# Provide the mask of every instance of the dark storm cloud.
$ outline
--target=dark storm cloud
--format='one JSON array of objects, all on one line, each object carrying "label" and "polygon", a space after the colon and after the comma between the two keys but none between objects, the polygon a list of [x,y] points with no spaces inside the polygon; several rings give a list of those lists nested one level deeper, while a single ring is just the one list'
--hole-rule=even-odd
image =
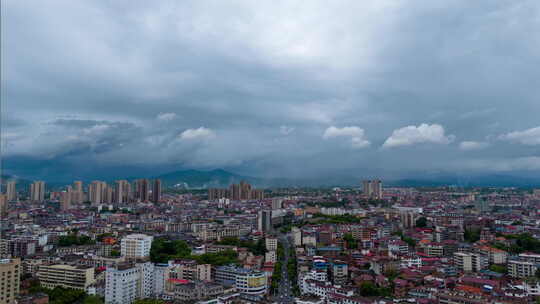
[{"label": "dark storm cloud", "polygon": [[[374,1],[299,2],[291,1],[259,2],[153,1],[55,1],[40,7],[25,1],[3,2],[3,101],[4,150],[8,158],[30,157],[82,171],[80,164],[106,167],[125,166],[172,168],[211,168],[222,167],[258,175],[288,175],[301,177],[325,174],[386,175],[398,176],[420,171],[507,171],[538,168],[538,145],[522,144],[536,141],[534,128],[540,126],[539,77],[540,37],[535,34],[540,26],[540,4],[536,1]],[[507,133],[520,139],[505,140]]]}]

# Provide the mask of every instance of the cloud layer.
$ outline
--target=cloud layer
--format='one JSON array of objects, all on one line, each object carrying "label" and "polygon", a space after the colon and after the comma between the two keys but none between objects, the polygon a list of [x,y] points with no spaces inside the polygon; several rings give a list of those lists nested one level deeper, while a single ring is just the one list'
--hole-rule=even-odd
[{"label": "cloud layer", "polygon": [[506,172],[533,171],[538,157],[540,96],[538,63],[540,59],[540,36],[535,34],[540,26],[539,1],[383,1],[377,0],[332,2],[315,0],[300,4],[293,1],[258,2],[235,0],[226,3],[198,1],[78,1],[58,0],[39,7],[26,1],[6,1],[3,5],[2,115],[4,166],[9,173],[41,178],[61,173],[66,180],[74,176],[126,175],[188,168],[209,169],[221,167],[245,174],[296,177],[328,176],[335,175],[398,177],[434,172],[488,173],[494,171],[493,161]]},{"label": "cloud layer", "polygon": [[356,126],[351,126],[340,128],[334,127],[336,126],[331,126],[326,129],[323,135],[323,139],[328,139],[336,137],[345,137],[350,138],[351,143],[352,147],[357,148],[364,148],[370,145],[370,143],[365,137],[364,130]]},{"label": "cloud layer", "polygon": [[423,123],[418,126],[407,126],[393,131],[391,136],[384,142],[383,147],[388,148],[403,146],[406,146],[423,143],[448,144],[454,140],[455,136],[451,135],[446,136],[444,128],[440,125],[436,124],[431,125]]},{"label": "cloud layer", "polygon": [[531,146],[540,145],[540,127],[531,128],[523,131],[516,131],[501,135],[499,138],[511,142],[518,143]]}]

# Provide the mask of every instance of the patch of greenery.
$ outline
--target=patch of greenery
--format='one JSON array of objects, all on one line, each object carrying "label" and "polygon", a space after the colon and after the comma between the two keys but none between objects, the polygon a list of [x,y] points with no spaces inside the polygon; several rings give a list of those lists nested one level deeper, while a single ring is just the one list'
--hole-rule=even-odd
[{"label": "patch of greenery", "polygon": [[427,225],[427,218],[423,217],[421,217],[416,220],[416,227],[421,228],[425,228]]},{"label": "patch of greenery", "polygon": [[172,259],[178,259],[189,258],[191,255],[191,249],[185,241],[179,240],[168,240],[164,238],[158,238],[153,240],[150,252],[150,260],[155,263],[165,263]]},{"label": "patch of greenery", "polygon": [[248,250],[249,251],[255,255],[264,255],[266,252],[265,240],[261,239],[256,242],[249,240],[241,240],[235,237],[227,237],[220,240],[222,241],[217,242],[217,244],[222,245],[227,245],[247,248]]},{"label": "patch of greenery", "polygon": [[408,245],[414,248],[416,247],[416,241],[412,238],[404,235],[402,231],[398,231],[392,234],[400,237],[402,241],[406,242]]},{"label": "patch of greenery", "polygon": [[360,284],[359,291],[360,295],[366,297],[387,297],[391,296],[392,292],[390,288],[380,288],[376,286],[373,282],[367,281],[365,281]]},{"label": "patch of greenery", "polygon": [[66,236],[60,236],[58,242],[58,246],[62,247],[66,247],[74,245],[90,245],[95,244],[95,241],[93,240],[89,237],[84,235],[79,236],[75,233],[72,233]]},{"label": "patch of greenery", "polygon": [[498,273],[505,274],[506,272],[506,267],[502,265],[498,265],[494,264],[490,266],[489,267],[490,270]]},{"label": "patch of greenery", "polygon": [[464,240],[468,242],[473,243],[479,240],[480,240],[480,234],[481,230],[479,228],[475,228],[469,229],[465,228],[464,233]]},{"label": "patch of greenery", "polygon": [[540,240],[536,239],[531,235],[527,233],[522,233],[515,235],[505,235],[504,237],[510,240],[514,240],[515,243],[511,245],[508,249],[509,252],[519,254],[517,253],[528,252],[540,253]]},{"label": "patch of greenery", "polygon": [[235,263],[237,262],[238,254],[236,251],[228,250],[217,253],[208,253],[201,255],[191,255],[191,249],[185,241],[179,240],[169,240],[161,238],[153,240],[150,252],[150,260],[155,263],[165,263],[170,260],[177,259],[191,259],[196,261],[200,264],[210,264],[216,266],[220,266]]},{"label": "patch of greenery", "polygon": [[357,249],[358,247],[358,241],[354,239],[352,234],[351,233],[347,233],[343,235],[343,239],[346,243],[347,250],[348,249]]},{"label": "patch of greenery", "polygon": [[208,253],[201,255],[190,256],[189,258],[196,260],[200,264],[210,264],[214,266],[221,266],[231,264],[235,264],[238,260],[238,253],[232,250],[226,250],[226,251],[215,253]]},{"label": "patch of greenery", "polygon": [[84,291],[80,290],[70,289],[59,287],[52,289],[47,288],[43,287],[36,281],[30,286],[29,290],[30,294],[39,293],[44,293],[48,295],[50,304],[70,304],[74,303],[93,304],[103,304],[103,301],[100,297],[87,295]]},{"label": "patch of greenery", "polygon": [[348,214],[342,215],[326,215],[319,213],[313,215],[313,218],[320,218],[323,220],[319,220],[319,223],[341,224],[360,223],[362,222],[362,218],[360,218],[356,216]]}]

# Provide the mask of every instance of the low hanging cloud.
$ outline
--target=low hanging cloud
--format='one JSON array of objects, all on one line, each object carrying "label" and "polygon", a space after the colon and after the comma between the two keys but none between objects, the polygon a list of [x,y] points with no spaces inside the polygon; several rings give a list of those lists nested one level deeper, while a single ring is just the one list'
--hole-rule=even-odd
[{"label": "low hanging cloud", "polygon": [[196,129],[188,129],[182,132],[179,136],[180,139],[185,140],[206,139],[215,137],[215,132],[212,130],[204,127],[200,127]]},{"label": "low hanging cloud", "polygon": [[[3,105],[6,112],[2,121],[4,162],[16,176],[57,180],[60,168],[74,179],[85,170],[92,179],[103,174],[137,176],[106,165],[148,170],[143,175],[189,168],[205,169],[222,168],[255,176],[263,175],[303,177],[341,175],[346,167],[355,175],[395,178],[414,177],[423,170],[453,172],[469,160],[486,165],[468,167],[478,173],[491,170],[492,160],[511,160],[517,157],[538,157],[539,140],[529,128],[537,126],[540,108],[537,64],[540,45],[534,37],[540,1],[480,1],[450,0],[417,2],[368,0],[331,2],[318,0],[303,3],[302,11],[291,17],[298,5],[291,1],[266,3],[239,1],[232,5],[194,1],[126,1],[113,5],[103,1],[56,0],[39,7],[28,1],[5,1],[5,58],[2,68],[7,76],[3,85],[10,88]],[[427,135],[419,125],[427,121],[426,129],[437,129],[430,124],[436,121],[457,137],[504,146],[500,149],[487,148],[476,153],[455,153],[480,147],[478,143],[446,144],[455,138],[447,134]],[[412,145],[407,149],[387,149],[383,154],[377,149],[352,150],[370,145],[390,147]],[[438,143],[437,153],[419,146],[421,142]],[[17,161],[21,156],[41,161],[40,167],[26,161]],[[525,168],[527,160],[507,168]],[[413,124],[411,130],[391,131]],[[520,81],[513,81],[513,74],[520,74]],[[330,125],[326,139],[320,138]]]},{"label": "low hanging cloud", "polygon": [[371,144],[365,137],[365,133],[363,129],[356,126],[350,126],[339,128],[332,126],[326,129],[323,135],[323,139],[328,139],[338,137],[351,137],[351,144],[353,148],[363,148],[367,147]]},{"label": "low hanging cloud", "polygon": [[174,113],[161,113],[157,115],[157,120],[164,121],[170,121],[176,118],[178,116]]},{"label": "low hanging cloud", "polygon": [[465,151],[480,150],[488,147],[489,145],[490,144],[486,142],[470,141],[464,141],[459,144],[459,146],[460,150]]},{"label": "low hanging cloud", "polygon": [[387,138],[383,145],[383,148],[389,148],[403,146],[407,146],[422,143],[449,144],[455,139],[455,135],[450,135],[446,136],[443,126],[436,124],[432,124],[430,125],[424,123],[418,126],[408,126],[394,130],[391,136]]},{"label": "low hanging cloud", "polygon": [[540,145],[540,127],[531,128],[526,130],[512,132],[499,136],[499,139],[521,144],[526,145],[534,146],[535,145]]}]

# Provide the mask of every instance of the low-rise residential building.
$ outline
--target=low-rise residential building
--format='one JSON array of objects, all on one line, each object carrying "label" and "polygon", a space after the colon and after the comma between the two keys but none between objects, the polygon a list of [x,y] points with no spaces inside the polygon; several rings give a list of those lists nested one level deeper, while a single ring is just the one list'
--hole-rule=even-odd
[{"label": "low-rise residential building", "polygon": [[37,276],[42,286],[48,288],[54,289],[56,287],[60,287],[72,289],[82,290],[86,291],[88,287],[95,282],[95,273],[93,267],[81,266],[76,266],[61,264],[55,264],[53,265],[40,265],[37,274]]}]

